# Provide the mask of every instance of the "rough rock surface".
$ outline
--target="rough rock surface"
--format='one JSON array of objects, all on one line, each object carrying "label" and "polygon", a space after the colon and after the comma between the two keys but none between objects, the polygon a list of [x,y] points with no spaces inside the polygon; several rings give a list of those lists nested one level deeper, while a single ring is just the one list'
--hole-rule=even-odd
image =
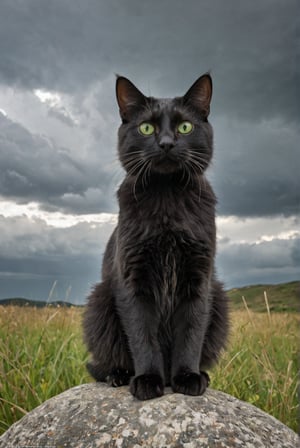
[{"label": "rough rock surface", "polygon": [[186,396],[169,391],[162,397],[142,402],[133,398],[128,391],[128,387],[112,388],[100,383],[91,383],[75,387],[47,401],[29,413],[19,421],[10,427],[0,439],[0,448],[45,447],[49,448],[76,447],[126,447],[130,448],[147,447],[183,447],[187,448],[202,447],[218,448],[227,447],[257,447],[295,448],[298,443],[297,435],[277,420],[255,407],[224,393],[208,389],[202,397]]}]

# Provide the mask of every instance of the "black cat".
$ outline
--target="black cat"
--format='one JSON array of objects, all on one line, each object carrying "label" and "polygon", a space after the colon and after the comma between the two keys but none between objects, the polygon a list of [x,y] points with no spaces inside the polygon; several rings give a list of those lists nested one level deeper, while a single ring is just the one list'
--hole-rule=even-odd
[{"label": "black cat", "polygon": [[215,213],[216,198],[210,185],[204,175],[212,157],[213,149],[213,132],[207,118],[209,114],[212,91],[211,75],[205,74],[196,81],[184,96],[171,99],[160,99],[144,96],[127,78],[117,77],[116,90],[122,123],[119,129],[119,159],[126,172],[126,176],[118,191],[119,210],[119,221],[106,247],[102,271],[102,283],[97,284],[89,298],[84,319],[85,340],[93,358],[86,368],[97,381],[108,381],[113,387],[130,383],[130,392],[140,400],[162,396],[165,385],[170,384],[174,392],[192,395],[202,395],[209,383],[209,375],[204,371],[216,362],[225,343],[228,331],[228,299],[214,273],[214,262],[216,242]]}]

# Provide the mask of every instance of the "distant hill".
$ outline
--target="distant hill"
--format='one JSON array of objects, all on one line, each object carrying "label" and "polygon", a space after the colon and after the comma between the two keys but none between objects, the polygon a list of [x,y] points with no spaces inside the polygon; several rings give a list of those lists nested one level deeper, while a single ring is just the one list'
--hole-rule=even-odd
[{"label": "distant hill", "polygon": [[6,306],[8,305],[19,306],[23,307],[24,306],[30,306],[40,308],[47,306],[50,307],[65,307],[78,306],[71,303],[63,301],[50,301],[52,302],[42,301],[32,300],[24,298],[8,298],[6,299],[0,299],[0,305]]},{"label": "distant hill", "polygon": [[[232,289],[227,292],[231,302],[232,310],[240,310],[245,309],[242,297],[244,297],[248,307],[251,311],[263,312],[267,311],[264,295],[264,291],[266,291],[270,311],[275,312],[300,312],[300,281],[295,281],[293,282],[285,283],[274,285],[253,285]],[[32,300],[24,298],[9,298],[7,299],[0,300],[0,305],[28,306],[32,306],[40,308],[47,306],[50,307],[67,307],[76,306],[80,307],[84,305],[75,305],[71,303],[62,301],[54,301],[52,302]]]},{"label": "distant hill", "polygon": [[264,291],[266,291],[270,311],[275,312],[300,312],[300,281],[295,281],[293,282],[285,283],[274,285],[254,285],[232,289],[227,292],[231,300],[232,308],[238,310],[245,309],[245,306],[242,297],[244,297],[248,307],[251,311],[263,312],[267,311],[264,295]]}]

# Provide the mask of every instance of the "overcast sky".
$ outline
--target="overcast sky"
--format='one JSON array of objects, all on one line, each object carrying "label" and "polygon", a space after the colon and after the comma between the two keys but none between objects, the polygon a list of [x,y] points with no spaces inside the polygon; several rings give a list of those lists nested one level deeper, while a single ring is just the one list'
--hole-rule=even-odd
[{"label": "overcast sky", "polygon": [[123,175],[116,156],[116,133],[120,122],[115,97],[115,73],[128,77],[147,95],[167,97],[183,95],[200,75],[210,69],[214,85],[210,119],[215,131],[215,156],[208,174],[218,197],[218,273],[227,288],[254,283],[274,283],[300,279],[300,76],[300,4],[298,0],[257,0],[250,2],[235,0],[188,0],[181,2],[166,0],[143,2],[136,0],[25,0],[1,0],[0,8],[0,298],[18,296],[40,299],[68,299],[75,303],[83,303],[90,288],[98,280],[104,248],[117,219],[118,208],[115,193]]}]

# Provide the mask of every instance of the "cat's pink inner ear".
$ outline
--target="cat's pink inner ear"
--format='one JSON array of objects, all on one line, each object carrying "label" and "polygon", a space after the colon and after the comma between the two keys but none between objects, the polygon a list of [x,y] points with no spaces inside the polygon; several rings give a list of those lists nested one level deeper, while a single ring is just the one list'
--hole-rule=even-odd
[{"label": "cat's pink inner ear", "polygon": [[118,103],[120,110],[120,114],[122,118],[129,118],[131,111],[135,108],[141,106],[142,103],[144,103],[145,99],[144,95],[137,89],[131,81],[124,77],[118,76],[116,83],[116,94]]},{"label": "cat's pink inner ear", "polygon": [[207,117],[210,111],[210,105],[212,94],[212,80],[209,74],[205,74],[196,80],[196,81],[184,96],[184,100],[191,104],[198,109]]}]

